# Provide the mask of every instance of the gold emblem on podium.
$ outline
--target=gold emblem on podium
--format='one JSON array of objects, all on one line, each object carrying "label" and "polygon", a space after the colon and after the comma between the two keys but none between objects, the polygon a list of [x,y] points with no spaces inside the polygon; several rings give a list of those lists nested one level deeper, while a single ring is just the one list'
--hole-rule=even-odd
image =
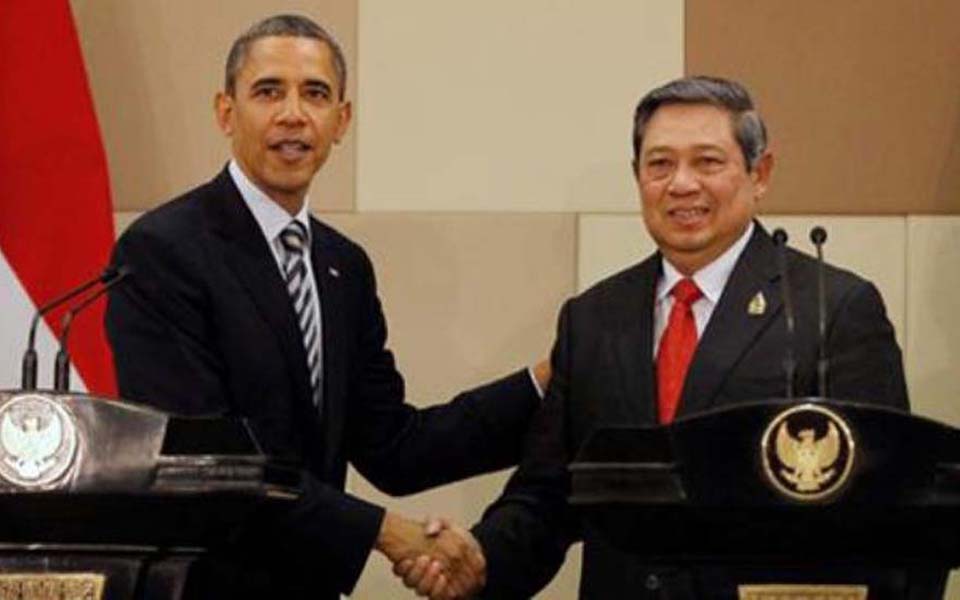
[{"label": "gold emblem on podium", "polygon": [[0,600],[102,600],[106,577],[98,573],[0,573]]},{"label": "gold emblem on podium", "polygon": [[849,426],[837,413],[822,406],[813,404],[803,404],[783,411],[773,419],[764,432],[761,445],[764,472],[768,481],[776,490],[793,499],[803,501],[820,501],[838,491],[848,479],[853,466],[855,455],[855,442]]}]

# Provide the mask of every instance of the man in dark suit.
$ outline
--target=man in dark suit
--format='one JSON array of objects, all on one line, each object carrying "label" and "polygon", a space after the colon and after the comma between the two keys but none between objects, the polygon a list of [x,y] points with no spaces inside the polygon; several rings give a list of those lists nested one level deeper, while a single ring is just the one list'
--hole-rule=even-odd
[{"label": "man in dark suit", "polygon": [[282,15],[259,22],[235,42],[227,60],[225,88],[216,98],[217,121],[232,143],[233,160],[215,179],[144,215],[117,241],[115,262],[133,269],[131,281],[111,295],[107,321],[122,397],[189,415],[239,415],[247,418],[265,452],[298,460],[309,474],[304,497],[282,523],[251,524],[236,546],[223,549],[194,574],[188,588],[195,597],[304,597],[333,599],[352,590],[372,547],[395,561],[424,553],[436,558],[432,570],[450,597],[483,575],[483,562],[469,533],[453,527],[429,535],[416,523],[343,492],[347,460],[378,487],[392,494],[404,494],[515,464],[521,453],[523,432],[540,401],[530,373],[523,371],[459,396],[450,403],[418,411],[404,402],[403,381],[385,344],[387,333],[370,261],[359,246],[307,214],[306,194],[313,177],[349,126],[352,105],[344,98],[346,68],[340,48],[328,33],[305,17]]},{"label": "man in dark suit", "polygon": [[[561,312],[552,360],[553,376],[542,410],[534,420],[520,468],[474,530],[486,557],[489,572],[483,596],[498,600],[530,597],[553,577],[571,543],[584,540],[581,598],[713,598],[718,591],[708,578],[689,571],[649,567],[613,548],[580,522],[579,515],[566,503],[571,484],[567,466],[590,431],[602,425],[654,425],[718,406],[784,395],[783,357],[786,342],[777,253],[771,237],[754,217],[759,202],[766,192],[773,164],[762,122],[748,94],[738,83],[698,76],[674,81],[650,92],[637,106],[634,128],[634,165],[646,227],[658,246],[658,252],[567,302]],[[872,284],[849,272],[827,267],[827,350],[832,361],[829,383],[831,396],[873,402],[904,410],[908,408],[901,355],[880,296]],[[796,395],[816,395],[817,328],[816,261],[791,250],[787,259],[796,310]],[[428,586],[429,578],[407,570],[407,584]]]}]

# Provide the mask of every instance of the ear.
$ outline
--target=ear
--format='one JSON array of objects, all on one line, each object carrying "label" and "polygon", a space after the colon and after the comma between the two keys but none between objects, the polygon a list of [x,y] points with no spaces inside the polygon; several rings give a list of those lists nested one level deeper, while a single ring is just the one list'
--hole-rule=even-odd
[{"label": "ear", "polygon": [[349,101],[343,101],[339,108],[339,121],[334,139],[335,143],[339,144],[341,140],[348,130],[352,117],[352,103]]},{"label": "ear", "polygon": [[641,199],[642,203],[642,188],[640,179],[639,164],[639,157],[635,157],[630,160],[630,167],[635,184],[636,184],[638,195]]},{"label": "ear", "polygon": [[775,163],[773,154],[768,150],[759,158],[750,175],[754,185],[756,194],[756,199],[759,200],[764,196],[768,188],[773,168]]},{"label": "ear", "polygon": [[214,104],[215,117],[218,125],[225,135],[231,136],[233,132],[233,124],[234,98],[222,90],[215,95]]}]

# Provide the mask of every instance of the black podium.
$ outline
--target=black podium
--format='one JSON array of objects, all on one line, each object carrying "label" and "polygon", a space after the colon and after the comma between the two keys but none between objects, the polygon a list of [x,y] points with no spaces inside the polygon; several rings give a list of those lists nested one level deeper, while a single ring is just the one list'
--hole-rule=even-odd
[{"label": "black podium", "polygon": [[253,512],[283,511],[300,494],[300,473],[296,468],[265,456],[244,420],[176,418],[146,407],[75,394],[0,391],[0,599],[86,600],[179,599],[191,565],[209,549],[233,533]]},{"label": "black podium", "polygon": [[764,599],[940,598],[947,570],[960,565],[960,431],[921,417],[863,404],[810,398],[790,402],[778,400],[738,405],[681,419],[665,427],[600,429],[585,442],[572,466],[572,504],[579,506],[588,525],[614,545],[651,563],[697,570],[710,584],[710,597]]}]

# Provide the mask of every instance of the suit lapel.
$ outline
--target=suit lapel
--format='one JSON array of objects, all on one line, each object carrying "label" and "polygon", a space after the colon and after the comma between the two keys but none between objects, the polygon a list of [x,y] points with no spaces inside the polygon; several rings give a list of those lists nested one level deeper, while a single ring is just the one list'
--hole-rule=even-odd
[{"label": "suit lapel", "polygon": [[300,333],[290,299],[272,252],[253,216],[244,202],[225,168],[212,184],[219,189],[211,198],[207,209],[212,215],[211,221],[214,230],[228,247],[223,255],[225,261],[253,300],[262,318],[267,322],[272,333],[276,336],[287,365],[298,398],[309,398],[309,377],[306,367],[306,358]]},{"label": "suit lapel", "polygon": [[333,469],[337,453],[331,450],[341,447],[342,428],[339,424],[345,419],[345,403],[341,400],[347,396],[347,367],[345,303],[345,291],[343,278],[351,275],[344,268],[328,233],[311,218],[312,245],[311,250],[312,260],[321,306],[323,357],[323,405],[321,409],[324,445],[325,469]]},{"label": "suit lapel", "polygon": [[[727,377],[758,335],[776,319],[780,311],[782,298],[778,288],[779,274],[772,240],[765,230],[757,223],[750,241],[738,260],[698,345],[686,379],[678,414],[683,415],[702,411],[712,406]],[[751,314],[750,305],[758,294],[762,295],[766,306],[761,314]]]},{"label": "suit lapel", "polygon": [[626,403],[624,416],[640,422],[655,423],[657,418],[653,348],[653,318],[655,299],[655,288],[660,272],[660,256],[658,252],[640,263],[625,284],[628,288],[615,297],[622,298],[623,302],[614,312],[615,324],[614,349],[621,381],[622,397]]}]

